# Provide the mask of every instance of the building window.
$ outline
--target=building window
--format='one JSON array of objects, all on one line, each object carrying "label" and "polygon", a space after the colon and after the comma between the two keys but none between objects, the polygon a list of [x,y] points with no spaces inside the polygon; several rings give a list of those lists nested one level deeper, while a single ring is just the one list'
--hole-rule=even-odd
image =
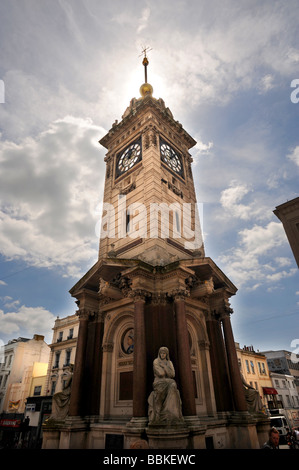
[{"label": "building window", "polygon": [[67,366],[70,364],[71,353],[71,349],[67,349],[69,350],[66,350],[65,363],[64,365]]},{"label": "building window", "polygon": [[279,380],[275,379],[275,386],[279,388]]},{"label": "building window", "polygon": [[250,373],[249,363],[248,360],[245,360],[246,365],[247,373]]},{"label": "building window", "polygon": [[5,387],[6,386],[8,375],[6,375],[4,376],[3,387]]},{"label": "building window", "polygon": [[60,352],[56,352],[55,355],[54,369],[55,368],[59,368],[59,362],[60,356]]},{"label": "building window", "polygon": [[288,406],[291,406],[290,396],[288,395],[286,395],[287,403]]},{"label": "building window", "polygon": [[266,375],[266,372],[265,363],[261,363],[262,370],[262,374]]},{"label": "building window", "polygon": [[262,374],[261,364],[259,361],[258,364],[259,373]]},{"label": "building window", "polygon": [[3,376],[0,376],[0,387],[1,387]]},{"label": "building window", "polygon": [[10,366],[12,361],[12,356],[11,354],[8,358],[8,362],[7,366]]},{"label": "building window", "polygon": [[278,395],[278,398],[281,403],[283,402],[282,395]]},{"label": "building window", "polygon": [[51,395],[54,395],[56,387],[56,381],[53,381],[51,385]]},{"label": "building window", "polygon": [[255,386],[256,390],[258,390],[258,386],[257,382],[255,382]]},{"label": "building window", "polygon": [[72,327],[69,331],[69,335],[68,335],[67,339],[72,339],[73,338],[73,334],[74,330]]},{"label": "building window", "polygon": [[63,331],[60,331],[58,334],[57,342],[61,342],[63,338]]},{"label": "building window", "polygon": [[284,380],[282,380],[283,388],[287,388],[286,381]]},{"label": "building window", "polygon": [[250,361],[251,368],[252,374],[255,374],[254,364],[253,361]]},{"label": "building window", "polygon": [[41,392],[42,386],[35,386],[34,389],[34,396],[40,396],[41,394]]}]

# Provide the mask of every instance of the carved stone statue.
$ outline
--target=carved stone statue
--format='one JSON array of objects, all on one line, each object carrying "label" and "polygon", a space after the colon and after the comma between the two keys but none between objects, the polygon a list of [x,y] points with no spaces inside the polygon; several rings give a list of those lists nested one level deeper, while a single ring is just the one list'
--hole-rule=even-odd
[{"label": "carved stone statue", "polygon": [[169,351],[167,347],[161,347],[159,350],[158,356],[153,363],[154,378],[153,387],[153,391],[148,398],[149,408],[149,425],[171,425],[184,424],[181,408],[181,401],[179,392],[176,383],[174,379],[175,371],[172,363],[169,359]]},{"label": "carved stone statue", "polygon": [[66,380],[63,390],[54,394],[52,400],[52,412],[49,420],[64,420],[67,415],[69,410],[71,390],[71,386],[73,374],[73,365],[70,365],[70,371],[68,371],[68,377]]},{"label": "carved stone statue", "polygon": [[252,413],[261,413],[263,407],[261,399],[259,393],[256,389],[246,382],[242,373],[241,372],[241,376],[245,394],[246,402],[247,400],[248,411]]}]

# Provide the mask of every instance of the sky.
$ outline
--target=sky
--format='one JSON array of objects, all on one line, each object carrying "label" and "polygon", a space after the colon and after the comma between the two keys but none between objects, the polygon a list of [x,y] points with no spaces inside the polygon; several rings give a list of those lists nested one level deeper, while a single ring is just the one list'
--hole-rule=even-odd
[{"label": "sky", "polygon": [[198,143],[191,150],[197,199],[202,208],[202,222],[206,255],[212,258],[238,288],[238,293],[230,300],[234,312],[231,318],[235,341],[259,351],[285,349],[291,351],[299,344],[299,294],[298,269],[281,223],[273,213],[274,207],[299,196],[299,60],[298,1],[252,0],[140,0],[114,1],[94,0],[1,0],[0,9],[0,343],[21,336],[30,338],[36,333],[45,335],[45,340],[50,344],[55,318],[74,314],[77,306],[68,291],[97,260],[98,244],[95,227],[99,217],[99,205],[102,199],[105,150],[98,142],[122,115],[133,97],[139,98],[139,88],[144,79],[141,52],[144,45],[149,47],[148,81],[152,84],[155,98],[162,98],[175,117]]}]

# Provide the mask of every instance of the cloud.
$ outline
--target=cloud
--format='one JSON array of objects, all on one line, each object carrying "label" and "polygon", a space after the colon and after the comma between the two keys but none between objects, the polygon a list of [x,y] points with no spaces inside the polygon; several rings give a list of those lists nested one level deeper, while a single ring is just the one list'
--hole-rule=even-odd
[{"label": "cloud", "polygon": [[16,310],[6,313],[2,310],[0,310],[0,315],[1,335],[3,335],[1,339],[5,336],[11,337],[11,335],[19,336],[19,334],[32,338],[34,334],[39,334],[44,335],[47,342],[52,341],[50,336],[56,317],[51,312],[42,307],[29,307],[22,305]]},{"label": "cloud", "polygon": [[259,88],[260,92],[263,93],[267,92],[273,88],[274,88],[274,76],[270,74],[267,74],[261,78]]},{"label": "cloud", "polygon": [[287,159],[288,158],[295,163],[298,167],[299,165],[299,145],[292,150],[290,154],[287,155]]},{"label": "cloud", "polygon": [[46,131],[42,132],[35,138],[27,138],[18,144],[8,141],[0,142],[0,159],[3,172],[0,176],[0,253],[9,260],[22,259],[32,266],[53,268],[60,267],[64,273],[74,276],[79,274],[79,266],[82,262],[96,258],[97,242],[94,230],[96,220],[94,209],[102,196],[104,173],[103,153],[97,142],[104,132],[102,128],[95,126],[91,120],[75,118],[70,115],[53,122]]},{"label": "cloud", "polygon": [[276,256],[275,261],[278,265],[282,267],[286,266],[290,266],[292,263],[290,259],[285,257],[277,257]]},{"label": "cloud", "polygon": [[139,33],[147,27],[147,26],[151,11],[149,7],[145,7],[147,8],[143,9],[141,18],[139,20],[139,25],[137,31],[137,33]]},{"label": "cloud", "polygon": [[226,273],[236,283],[238,287],[244,287],[247,289],[254,290],[258,287],[268,284],[272,284],[278,282],[283,279],[293,276],[297,271],[294,267],[288,271],[280,268],[290,265],[288,258],[280,257],[273,258],[273,251],[277,252],[277,248],[283,246],[286,242],[284,231],[280,223],[271,222],[265,226],[255,225],[251,228],[242,230],[238,233],[239,238],[237,247],[229,250],[220,257],[220,261],[224,264]]},{"label": "cloud", "polygon": [[0,281],[0,285],[4,286],[8,285],[7,284],[5,281],[1,280]]},{"label": "cloud", "polygon": [[14,300],[11,302],[7,302],[4,304],[5,308],[9,310],[17,307],[20,303],[20,301],[18,300]]},{"label": "cloud", "polygon": [[248,220],[253,219],[257,220],[260,218],[265,218],[265,214],[267,214],[267,208],[258,201],[256,197],[251,201],[246,204],[241,203],[244,197],[252,193],[253,195],[253,190],[246,184],[241,183],[236,180],[234,180],[230,183],[229,187],[221,192],[220,201],[225,213],[221,216],[226,218],[228,216],[242,220]]}]

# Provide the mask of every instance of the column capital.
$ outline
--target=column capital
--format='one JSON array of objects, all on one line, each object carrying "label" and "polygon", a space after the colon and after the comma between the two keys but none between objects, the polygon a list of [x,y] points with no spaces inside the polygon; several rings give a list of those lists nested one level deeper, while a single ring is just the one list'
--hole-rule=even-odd
[{"label": "column capital", "polygon": [[160,293],[162,292],[158,293],[152,294],[151,299],[151,303],[154,305],[165,305],[167,301],[167,294],[165,293]]},{"label": "column capital", "polygon": [[172,297],[175,302],[180,301],[185,301],[187,297],[191,296],[190,295],[190,291],[188,289],[178,288],[180,289],[175,289],[173,290],[169,293],[168,294],[169,297]]},{"label": "column capital", "polygon": [[151,297],[151,293],[143,289],[133,289],[128,292],[128,297],[132,298],[134,302],[134,303],[139,302],[144,302],[145,304],[146,299],[150,298]]},{"label": "column capital", "polygon": [[82,308],[78,308],[80,309],[76,311],[76,315],[78,316],[80,321],[82,320],[85,321],[89,320],[90,318],[95,316],[98,313],[90,309]]},{"label": "column capital", "polygon": [[228,299],[228,295],[224,292],[219,292],[221,293],[216,293],[210,297],[210,311],[212,315],[213,316],[217,319],[221,319],[225,316],[229,316],[233,313],[233,309],[230,306],[229,300]]}]

